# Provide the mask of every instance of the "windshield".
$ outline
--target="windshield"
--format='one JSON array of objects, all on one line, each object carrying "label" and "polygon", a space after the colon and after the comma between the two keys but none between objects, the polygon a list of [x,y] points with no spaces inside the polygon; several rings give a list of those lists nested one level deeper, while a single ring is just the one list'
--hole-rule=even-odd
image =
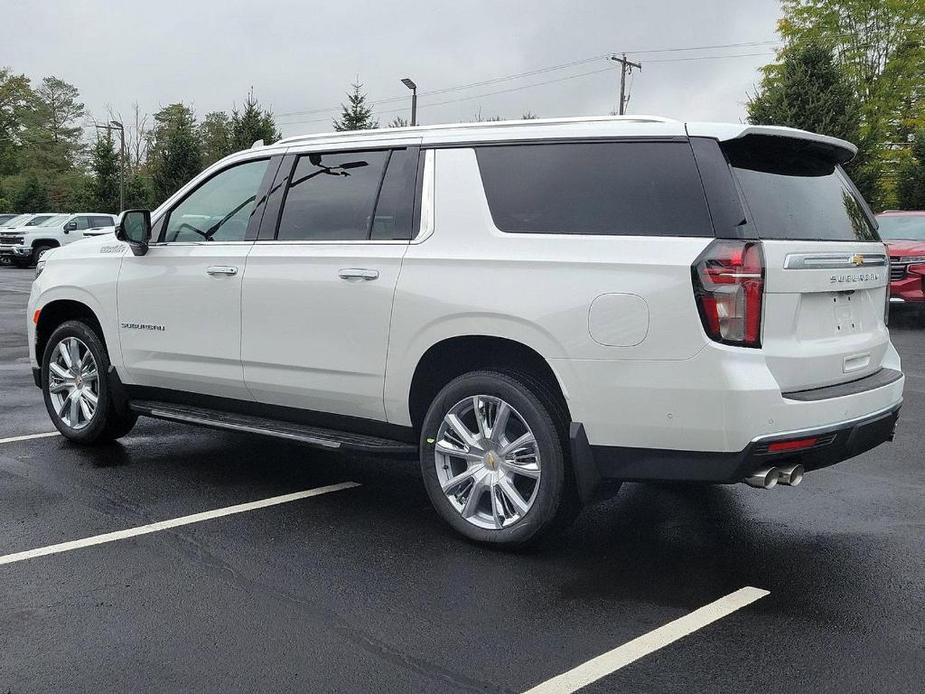
[{"label": "windshield", "polygon": [[5,227],[12,228],[23,225],[30,219],[30,215],[26,214],[22,214],[24,215],[19,215],[9,220],[0,226]]},{"label": "windshield", "polygon": [[883,240],[910,240],[925,241],[925,214],[919,215],[884,215],[878,217],[880,235]]},{"label": "windshield", "polygon": [[63,224],[69,217],[66,215],[57,215],[48,219],[40,224],[39,226],[43,227],[47,227],[59,225]]},{"label": "windshield", "polygon": [[51,215],[38,215],[25,224],[25,226],[38,226],[53,216]]}]

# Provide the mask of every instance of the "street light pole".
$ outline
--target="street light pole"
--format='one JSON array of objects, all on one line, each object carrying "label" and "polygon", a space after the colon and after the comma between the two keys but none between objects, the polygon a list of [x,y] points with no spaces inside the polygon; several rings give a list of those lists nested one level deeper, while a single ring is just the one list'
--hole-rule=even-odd
[{"label": "street light pole", "polygon": [[417,101],[416,84],[409,78],[405,78],[401,80],[404,85],[412,91],[411,120],[411,125],[413,126],[417,125],[416,115]]}]

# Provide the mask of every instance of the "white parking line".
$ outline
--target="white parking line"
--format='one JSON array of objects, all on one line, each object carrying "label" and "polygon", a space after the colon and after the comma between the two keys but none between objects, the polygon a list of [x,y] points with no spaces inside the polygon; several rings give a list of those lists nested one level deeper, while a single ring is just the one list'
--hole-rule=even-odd
[{"label": "white parking line", "polygon": [[769,594],[769,591],[752,587],[744,587],[732,593],[591,660],[530,689],[524,694],[568,694],[596,681],[653,652],[744,607]]},{"label": "white parking line", "polygon": [[295,501],[360,486],[354,482],[344,482],[326,486],[217,509],[127,529],[11,554],[0,556],[0,565],[14,563],[38,557],[111,542],[222,517]]},{"label": "white parking line", "polygon": [[57,436],[61,434],[57,431],[50,432],[26,435],[4,438],[0,438],[0,444],[10,443],[48,437]]}]

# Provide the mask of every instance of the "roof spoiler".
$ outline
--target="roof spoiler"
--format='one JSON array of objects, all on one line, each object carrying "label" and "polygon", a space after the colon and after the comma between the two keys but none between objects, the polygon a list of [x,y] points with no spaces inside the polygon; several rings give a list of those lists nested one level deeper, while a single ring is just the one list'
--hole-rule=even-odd
[{"label": "roof spoiler", "polygon": [[837,164],[845,164],[855,157],[858,148],[848,141],[799,129],[781,126],[756,125],[712,124],[688,123],[687,128],[689,136],[704,136],[718,138],[721,142],[753,136],[784,138],[806,142],[809,149],[819,152]]}]

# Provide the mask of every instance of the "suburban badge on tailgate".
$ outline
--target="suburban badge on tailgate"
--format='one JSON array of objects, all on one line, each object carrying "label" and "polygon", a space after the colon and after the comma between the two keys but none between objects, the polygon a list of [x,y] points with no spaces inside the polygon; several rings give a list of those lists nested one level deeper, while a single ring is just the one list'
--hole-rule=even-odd
[{"label": "suburban badge on tailgate", "polygon": [[876,281],[880,279],[880,274],[878,273],[871,272],[869,273],[836,275],[832,275],[830,279],[830,284],[843,283],[858,283],[863,282]]}]

